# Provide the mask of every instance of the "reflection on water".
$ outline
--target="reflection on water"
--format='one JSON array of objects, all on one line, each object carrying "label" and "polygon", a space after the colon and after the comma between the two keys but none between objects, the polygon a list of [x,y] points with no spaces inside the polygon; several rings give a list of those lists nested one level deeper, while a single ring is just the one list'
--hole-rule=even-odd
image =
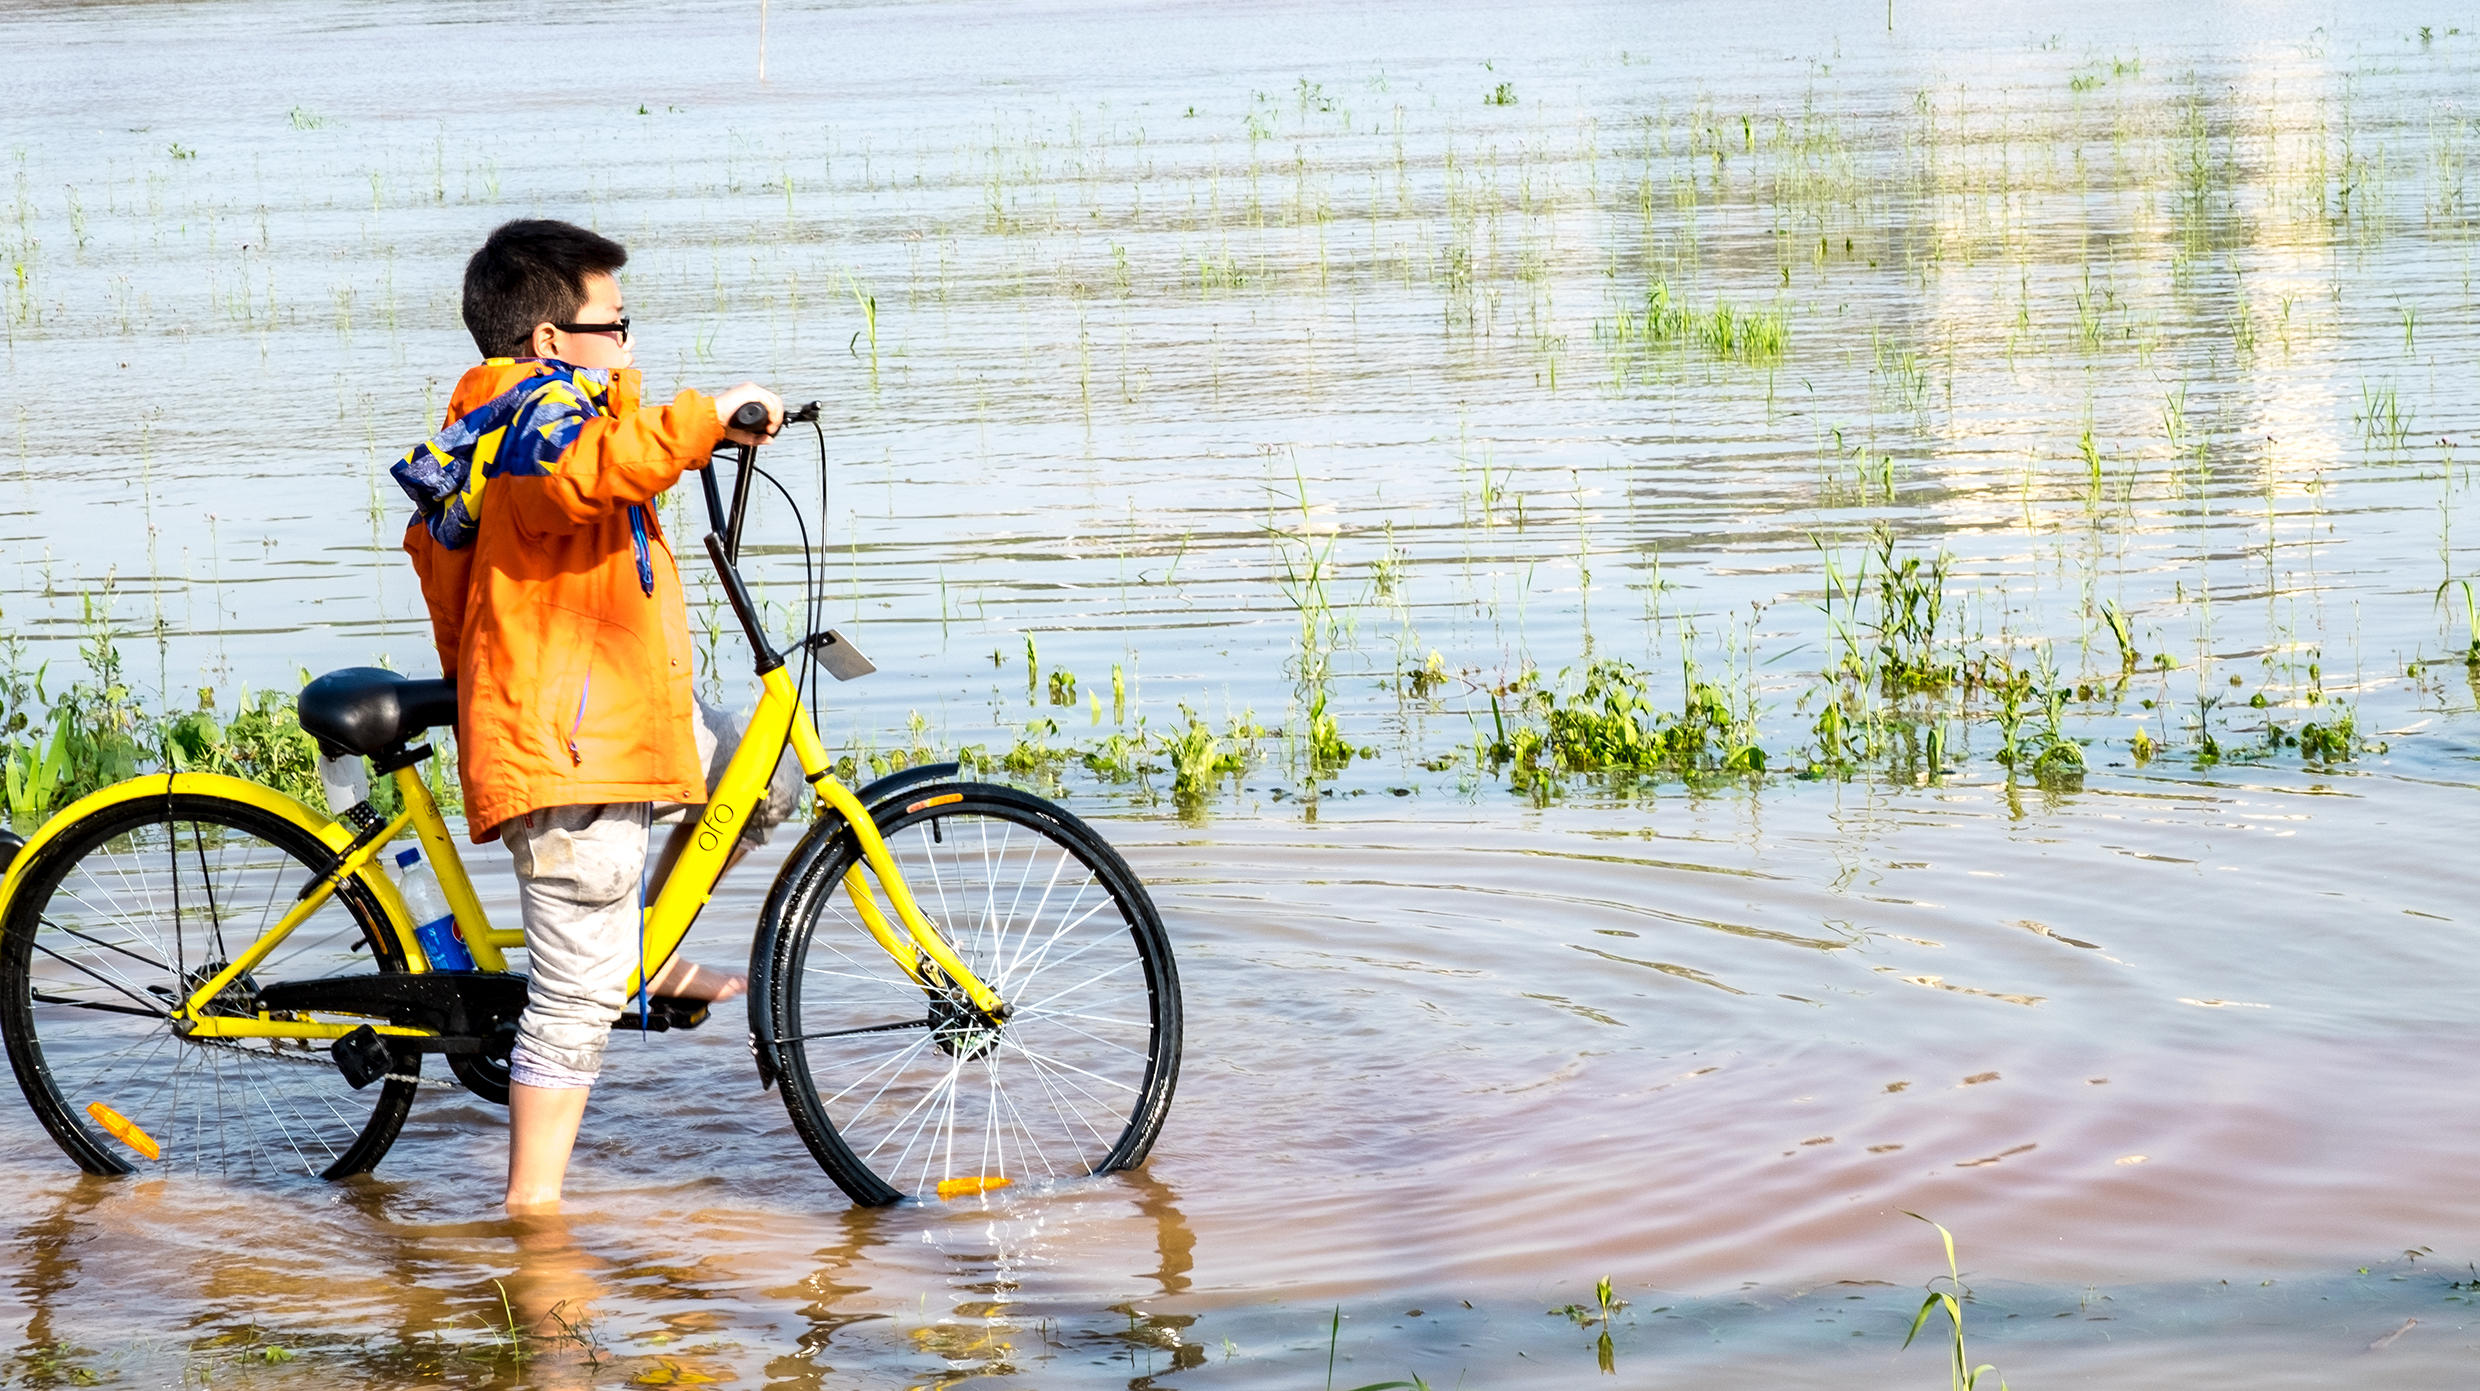
[{"label": "reflection on water", "polygon": [[[1848,1385],[1856,1377],[1935,1375],[1935,1358],[1897,1353],[1920,1295],[1914,1283],[1850,1277],[1691,1295],[1623,1283],[1604,1322],[1589,1289],[1547,1286],[1533,1298],[1415,1281],[1386,1296],[1337,1301],[1334,1314],[1256,1299],[1183,1301],[1169,1288],[1097,1306],[1065,1264],[1136,1253],[1150,1227],[1168,1272],[1187,1233],[1161,1185],[1132,1185],[1081,1220],[1124,1224],[1130,1247],[1042,1237],[1059,1214],[993,1213],[900,1234],[877,1213],[816,1219],[836,1240],[807,1254],[784,1242],[692,1253],[611,1220],[427,1224],[360,1215],[348,1240],[319,1254],[316,1279],[292,1280],[264,1269],[275,1255],[223,1231],[224,1249],[191,1248],[177,1264],[142,1273],[131,1228],[147,1221],[213,1226],[216,1210],[162,1206],[134,1188],[88,1180],[46,1196],[11,1234],[27,1316],[11,1369],[24,1385],[131,1383],[531,1386],[758,1384],[776,1387],[1107,1382],[1137,1386],[1315,1381],[1329,1356],[1355,1384],[1421,1369],[1489,1384],[1567,1384],[1598,1371],[1690,1379],[1764,1374],[1797,1385]],[[2375,1351],[2396,1385],[2465,1367],[2473,1282],[2412,1249],[2359,1270],[2108,1285],[2036,1284],[1968,1276],[1967,1323],[1980,1355],[2000,1357],[2016,1376],[2091,1376],[2111,1385],[2169,1385],[2265,1360],[2252,1385],[2331,1385]],[[170,1277],[194,1311],[177,1339],[97,1337],[96,1327],[128,1316],[93,1307],[121,1282]],[[865,1279],[939,1289],[907,1300]],[[298,1239],[347,1235],[315,1220]]]},{"label": "reflection on water", "polygon": [[[2470,399],[2474,32],[2401,10],[1897,7],[1896,26],[1780,10],[1219,7],[1187,14],[778,6],[763,88],[744,15],[620,3],[595,12],[596,65],[516,90],[476,50],[537,51],[548,31],[498,8],[20,5],[0,51],[0,266],[14,460],[0,452],[0,602],[27,661],[71,673],[96,600],[141,685],[175,691],[428,653],[381,472],[466,362],[452,286],[479,229],[507,215],[575,215],[627,239],[655,389],[758,375],[831,400],[825,582],[886,674],[834,692],[839,740],[1009,746],[1036,719],[1053,767],[1158,890],[1190,997],[1182,1095],[1147,1171],[1061,1190],[854,1212],[810,1161],[729,1025],[615,1045],[561,1220],[511,1225],[495,1211],[502,1115],[451,1087],[428,1090],[378,1175],[335,1187],[77,1179],[24,1112],[0,1105],[0,1165],[21,1199],[8,1236],[8,1374],[27,1384],[770,1386],[1334,1384],[1935,1384],[1940,1349],[1895,1350],[1941,1255],[1914,1210],[1959,1234],[1974,1347],[2018,1385],[2443,1385],[2469,1366],[2475,1126],[2463,1061],[2475,975],[2462,832],[2480,668],[2463,663]],[[1896,755],[1882,777],[1547,787],[1521,798],[1462,751],[1494,729],[1489,685],[1612,654],[1751,704],[1768,750],[1811,757],[1840,654],[1879,643],[1851,571],[1881,524],[1912,554],[1949,553],[1948,656],[2004,654],[2061,697],[2012,712],[2086,743],[2084,780],[2007,776],[1988,690],[1968,722],[1859,699]],[[1252,717],[1292,732],[1205,804],[1164,800],[1159,737],[1189,707],[1221,734]],[[733,958],[772,869],[760,856],[700,920],[697,951]],[[2289,743],[2340,700],[2386,752],[2314,763]],[[770,513],[760,553],[779,602],[799,580],[790,520]],[[1720,323],[1722,306],[1785,317],[1785,352]],[[496,846],[477,849],[477,879],[512,913]],[[1315,699],[1350,754],[1305,745]]]}]

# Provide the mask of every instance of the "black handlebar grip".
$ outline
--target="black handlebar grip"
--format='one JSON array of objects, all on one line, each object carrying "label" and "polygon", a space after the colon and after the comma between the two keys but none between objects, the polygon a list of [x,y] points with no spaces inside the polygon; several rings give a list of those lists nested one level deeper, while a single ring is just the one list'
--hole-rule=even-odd
[{"label": "black handlebar grip", "polygon": [[753,401],[744,404],[735,411],[730,422],[733,427],[747,431],[764,431],[768,425],[769,415],[763,404]]}]

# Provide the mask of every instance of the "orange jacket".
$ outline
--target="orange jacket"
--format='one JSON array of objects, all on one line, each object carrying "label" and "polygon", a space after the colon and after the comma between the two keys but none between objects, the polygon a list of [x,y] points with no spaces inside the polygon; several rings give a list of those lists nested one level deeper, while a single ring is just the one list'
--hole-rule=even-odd
[{"label": "orange jacket", "polygon": [[[704,800],[704,774],[693,743],[693,658],[678,570],[651,504],[688,469],[702,466],[723,435],[710,397],[684,390],[668,407],[642,408],[637,372],[614,372],[608,415],[590,419],[544,474],[503,473],[488,480],[475,541],[463,550],[447,550],[416,517],[403,542],[421,579],[443,665],[458,679],[460,772],[470,833],[480,843],[511,817],[550,806],[619,802]],[[529,361],[492,359],[468,371],[452,395],[446,418],[453,422],[530,375]]]}]

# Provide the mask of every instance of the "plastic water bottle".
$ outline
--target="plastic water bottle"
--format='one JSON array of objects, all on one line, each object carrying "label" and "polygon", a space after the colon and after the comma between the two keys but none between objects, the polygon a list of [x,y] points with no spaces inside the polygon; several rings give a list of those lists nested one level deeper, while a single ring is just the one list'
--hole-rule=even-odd
[{"label": "plastic water bottle", "polygon": [[397,855],[400,892],[417,925],[413,931],[433,970],[471,971],[476,965],[462,938],[462,933],[435,875],[416,848],[407,848]]}]

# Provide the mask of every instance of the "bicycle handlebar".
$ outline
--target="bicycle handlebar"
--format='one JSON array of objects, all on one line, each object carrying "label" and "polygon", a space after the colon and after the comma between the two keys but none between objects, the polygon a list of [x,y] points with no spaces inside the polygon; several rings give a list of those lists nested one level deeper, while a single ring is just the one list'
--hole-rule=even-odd
[{"label": "bicycle handlebar", "polygon": [[[767,412],[763,406],[753,401],[744,404],[735,411],[729,423],[734,428],[754,432],[764,432],[767,424]],[[812,423],[819,419],[822,406],[819,401],[812,401],[798,407],[787,407],[781,424]]]},{"label": "bicycle handlebar", "polygon": [[[747,445],[733,445],[737,466],[730,507],[726,510],[711,463],[704,472],[702,482],[710,520],[710,530],[724,537],[726,552],[736,563],[749,486],[748,471],[754,460],[754,449]],[[753,400],[737,408],[728,422],[731,428],[768,435],[766,408]],[[820,418],[822,406],[818,400],[784,410],[781,424],[814,423]]]}]

